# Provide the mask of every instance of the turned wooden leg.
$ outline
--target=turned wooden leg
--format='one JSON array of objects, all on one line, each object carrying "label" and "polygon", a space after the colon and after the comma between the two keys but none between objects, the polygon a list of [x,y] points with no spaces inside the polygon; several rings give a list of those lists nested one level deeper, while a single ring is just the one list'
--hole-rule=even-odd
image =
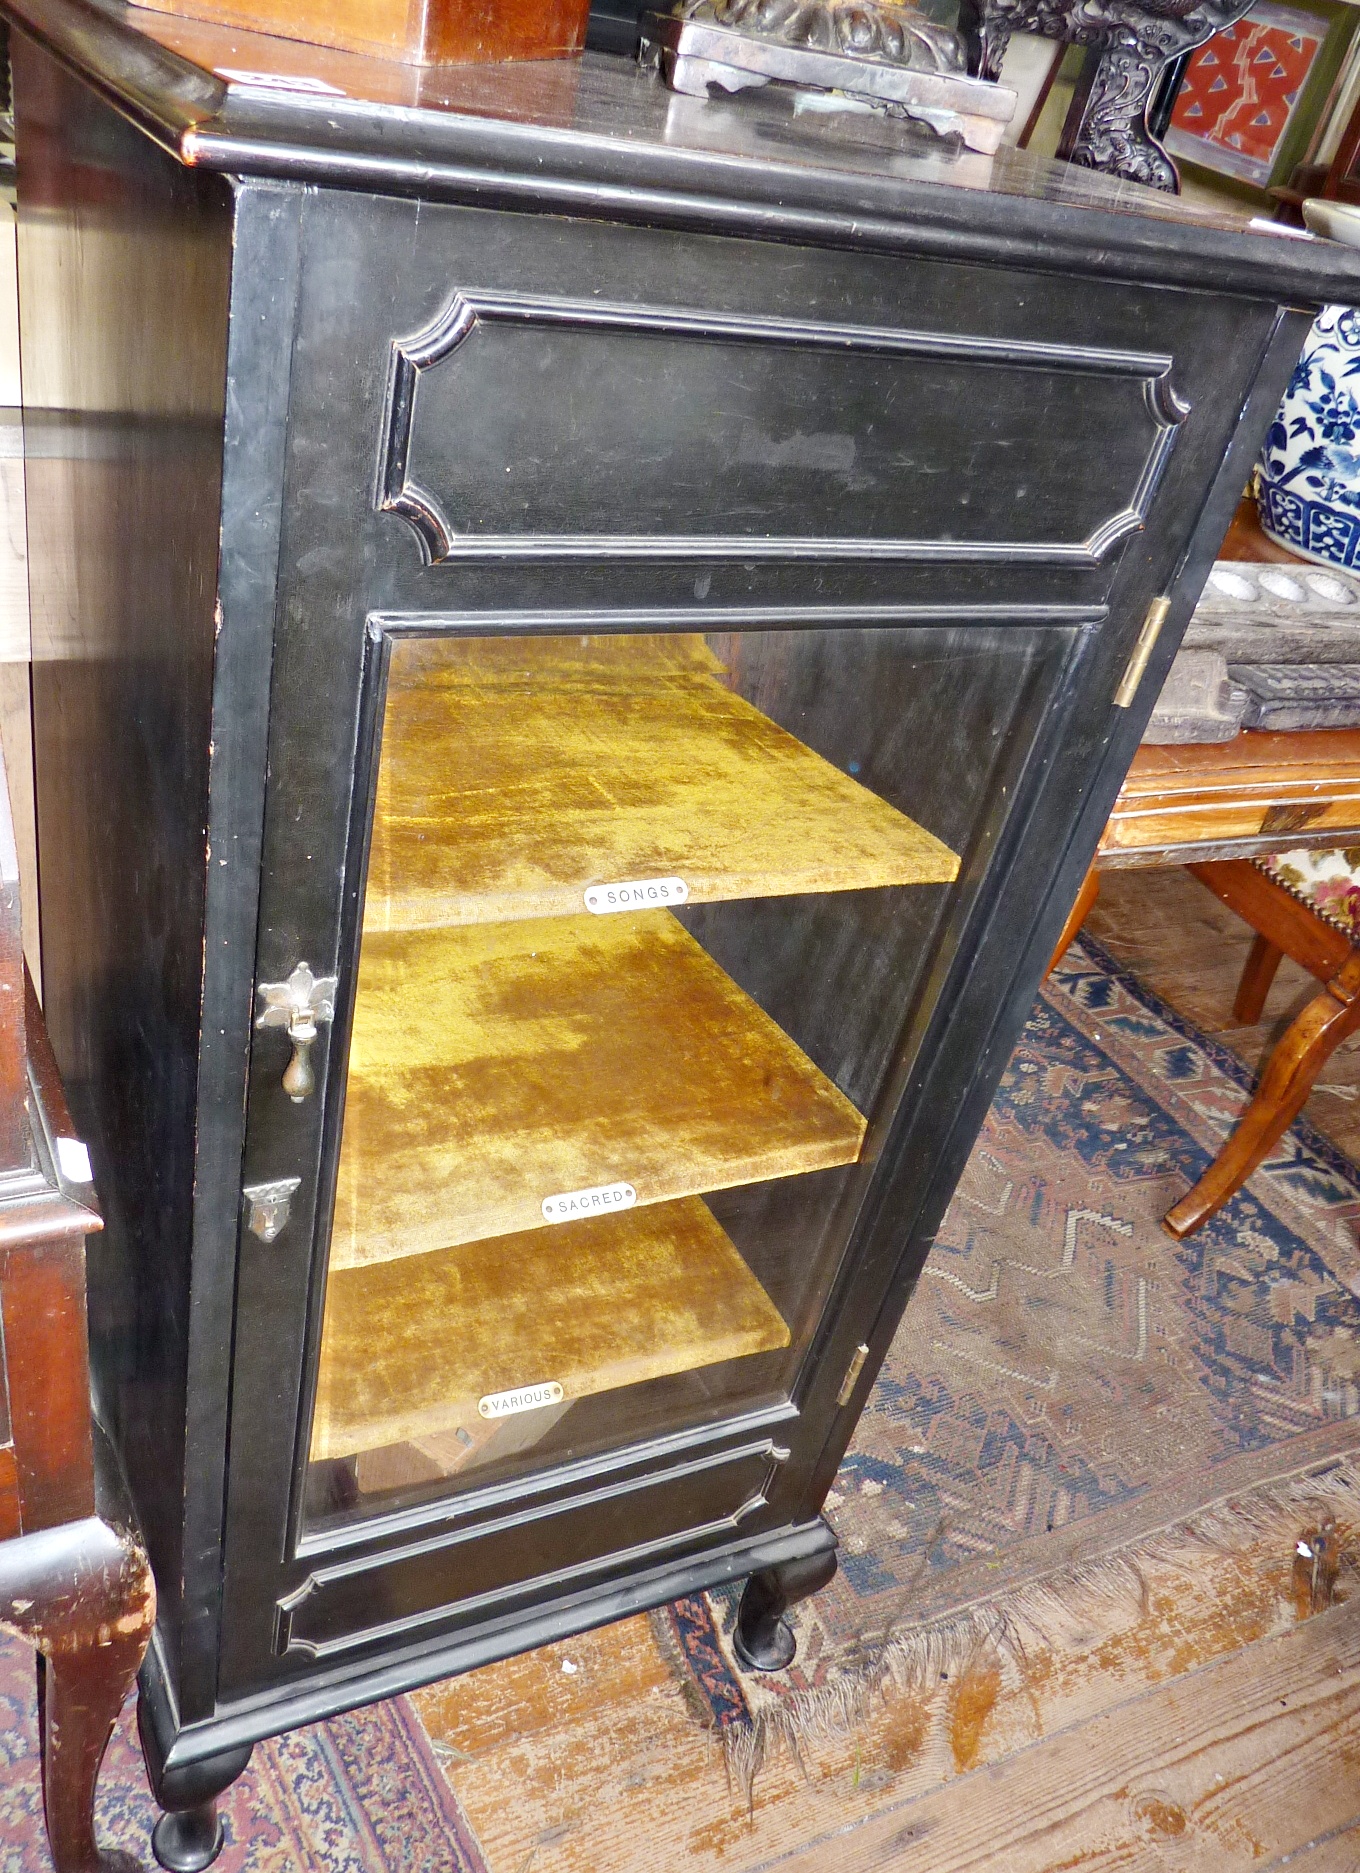
[{"label": "turned wooden leg", "polygon": [[1099,880],[1094,864],[1088,871],[1066,920],[1045,974],[1049,975],[1060,961],[1096,903],[1099,891]]},{"label": "turned wooden leg", "polygon": [[214,1796],[190,1809],[165,1812],[159,1817],[152,1834],[153,1851],[159,1864],[173,1873],[202,1873],[220,1854],[224,1841],[223,1825]]},{"label": "turned wooden leg", "polygon": [[1233,1134],[1192,1190],[1166,1213],[1163,1226],[1178,1240],[1198,1229],[1250,1176],[1301,1110],[1320,1068],[1340,1043],[1360,1027],[1360,956],[1353,955],[1323,992],[1302,1011],[1273,1050],[1255,1094]]},{"label": "turned wooden leg", "polygon": [[172,1873],[200,1873],[216,1859],[224,1843],[224,1832],[216,1800],[248,1766],[254,1746],[246,1745],[187,1763],[167,1763],[148,1711],[145,1687],[138,1708],[139,1728],[148,1775],[154,1797],[163,1811],[153,1830],[152,1845],[157,1862]]},{"label": "turned wooden leg", "polygon": [[1260,1020],[1266,999],[1284,952],[1280,947],[1261,935],[1256,935],[1240,980],[1233,1008],[1234,1018],[1247,1026]]},{"label": "turned wooden leg", "polygon": [[795,1636],[784,1616],[790,1606],[818,1591],[832,1579],[838,1566],[835,1551],[829,1548],[809,1557],[757,1572],[748,1579],[739,1607],[733,1645],[738,1660],[749,1669],[768,1671],[783,1669],[792,1663],[796,1650]]}]

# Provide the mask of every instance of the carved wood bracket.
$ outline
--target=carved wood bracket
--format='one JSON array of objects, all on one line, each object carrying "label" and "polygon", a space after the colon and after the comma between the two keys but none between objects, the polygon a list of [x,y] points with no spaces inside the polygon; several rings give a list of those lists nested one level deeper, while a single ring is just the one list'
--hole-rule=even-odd
[{"label": "carved wood bracket", "polygon": [[1095,49],[1101,55],[1069,118],[1059,154],[1071,162],[1177,194],[1180,180],[1171,158],[1147,127],[1147,109],[1165,65],[1245,15],[1253,0],[1081,0],[964,0],[959,23],[968,46],[969,70],[976,75],[997,79],[1012,32],[1021,31]]}]

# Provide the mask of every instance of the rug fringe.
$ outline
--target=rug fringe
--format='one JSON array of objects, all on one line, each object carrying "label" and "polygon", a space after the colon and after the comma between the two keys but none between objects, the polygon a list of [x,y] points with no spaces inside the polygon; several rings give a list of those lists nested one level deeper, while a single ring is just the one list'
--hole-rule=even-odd
[{"label": "rug fringe", "polygon": [[[1137,1539],[1118,1552],[1059,1567],[1053,1573],[981,1599],[958,1613],[911,1625],[908,1588],[903,1592],[900,1617],[859,1636],[831,1676],[817,1686],[778,1692],[770,1707],[752,1711],[748,1722],[725,1724],[720,1732],[727,1775],[750,1807],[758,1773],[775,1750],[785,1747],[801,1770],[803,1746],[851,1735],[889,1689],[916,1693],[956,1677],[981,1657],[993,1657],[1010,1689],[1025,1679],[1028,1655],[1055,1647],[1064,1628],[1100,1632],[1117,1603],[1143,1614],[1149,1609],[1149,1574],[1202,1572],[1206,1558],[1236,1556],[1267,1539],[1278,1538],[1291,1558],[1307,1524],[1333,1525],[1340,1573],[1360,1573],[1360,1460],[1342,1457],[1218,1500]],[[728,1634],[721,1640],[730,1657]]]}]

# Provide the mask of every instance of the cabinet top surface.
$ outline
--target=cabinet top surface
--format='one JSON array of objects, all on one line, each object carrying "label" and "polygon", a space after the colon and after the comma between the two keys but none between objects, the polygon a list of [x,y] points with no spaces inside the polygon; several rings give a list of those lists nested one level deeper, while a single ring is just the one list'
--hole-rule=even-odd
[{"label": "cabinet top surface", "polygon": [[1249,231],[1244,217],[1204,210],[1156,191],[1007,148],[993,158],[931,150],[923,133],[866,113],[794,114],[791,97],[772,91],[717,101],[681,97],[626,59],[591,52],[578,60],[420,68],[129,7],[120,0],[0,0],[0,11],[75,70],[184,164],[234,174],[498,205],[919,252],[1247,294],[1305,305],[1360,300],[1360,249]]}]

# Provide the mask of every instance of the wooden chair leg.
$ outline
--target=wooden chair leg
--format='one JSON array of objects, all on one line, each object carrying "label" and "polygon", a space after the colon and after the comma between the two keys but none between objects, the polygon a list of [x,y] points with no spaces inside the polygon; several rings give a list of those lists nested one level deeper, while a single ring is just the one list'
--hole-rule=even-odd
[{"label": "wooden chair leg", "polygon": [[1360,1027],[1360,956],[1354,954],[1322,994],[1314,998],[1290,1026],[1273,1051],[1253,1097],[1235,1131],[1193,1189],[1166,1213],[1162,1224],[1177,1240],[1197,1230],[1241,1187],[1299,1113],[1323,1064],[1342,1041]]},{"label": "wooden chair leg", "polygon": [[73,1651],[38,1657],[44,1806],[50,1850],[57,1873],[138,1873],[140,1862],[117,1849],[99,1849],[94,1832],[94,1799],[99,1769],[120,1710],[135,1681],[145,1647],[145,1635],[139,1632],[130,1641],[124,1634],[105,1645],[87,1645]]},{"label": "wooden chair leg", "polygon": [[1049,975],[1065,953],[1097,901],[1099,886],[1098,874],[1093,864],[1084,878],[1076,899],[1069,913],[1045,974]]},{"label": "wooden chair leg", "polygon": [[41,1771],[48,1840],[56,1873],[137,1873],[138,1860],[116,1850],[100,1850],[94,1836],[94,1797],[98,1771],[118,1713],[136,1678],[155,1620],[155,1588],[143,1546],[123,1528],[94,1516],[0,1542],[0,1626],[37,1648]]},{"label": "wooden chair leg", "polygon": [[1258,934],[1255,939],[1240,980],[1233,1008],[1234,1018],[1245,1025],[1253,1025],[1260,1019],[1266,999],[1284,952],[1279,946]]}]

